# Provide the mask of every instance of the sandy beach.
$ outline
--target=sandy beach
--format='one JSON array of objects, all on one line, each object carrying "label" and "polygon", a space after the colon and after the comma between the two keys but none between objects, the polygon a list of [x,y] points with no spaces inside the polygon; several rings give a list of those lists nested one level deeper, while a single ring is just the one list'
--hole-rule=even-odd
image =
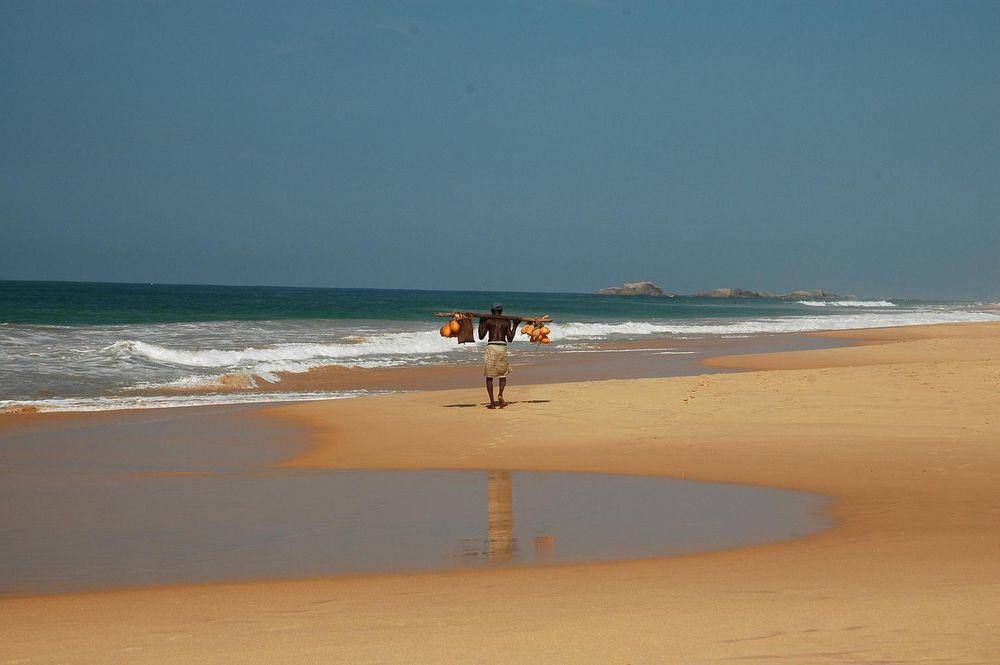
[{"label": "sandy beach", "polygon": [[[749,484],[831,495],[833,528],[818,535],[776,544],[664,559],[433,573],[178,586],[0,599],[0,663],[379,663],[706,663],[739,662],[836,663],[1000,663],[1000,324],[960,324],[825,333],[855,343],[849,347],[722,357],[706,363],[740,372],[669,377],[519,385],[513,376],[506,410],[486,411],[483,389],[442,390],[273,407],[262,411],[267,418],[307,429],[310,443],[276,465],[282,468],[393,469],[485,469],[605,472]],[[36,415],[8,416],[0,428],[15,428]]]}]

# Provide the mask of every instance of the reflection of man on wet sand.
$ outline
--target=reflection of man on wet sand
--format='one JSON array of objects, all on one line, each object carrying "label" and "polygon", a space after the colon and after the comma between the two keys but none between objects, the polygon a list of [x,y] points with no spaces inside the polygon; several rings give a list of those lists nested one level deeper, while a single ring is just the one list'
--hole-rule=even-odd
[{"label": "reflection of man on wet sand", "polygon": [[[510,371],[507,355],[507,344],[514,339],[516,328],[520,320],[515,319],[511,320],[499,318],[502,312],[502,306],[498,303],[494,303],[491,308],[491,312],[494,316],[481,318],[478,331],[480,340],[488,338],[488,342],[485,354],[485,371],[487,391],[490,399],[490,403],[487,408],[493,409],[497,407],[503,408],[505,404],[503,395],[506,383],[506,379]],[[499,379],[498,399],[494,400],[493,379]]]},{"label": "reflection of man on wet sand", "polygon": [[487,481],[488,537],[486,554],[491,561],[508,561],[512,559],[517,546],[513,533],[514,521],[512,495],[512,477],[509,471],[492,471],[488,472]]}]

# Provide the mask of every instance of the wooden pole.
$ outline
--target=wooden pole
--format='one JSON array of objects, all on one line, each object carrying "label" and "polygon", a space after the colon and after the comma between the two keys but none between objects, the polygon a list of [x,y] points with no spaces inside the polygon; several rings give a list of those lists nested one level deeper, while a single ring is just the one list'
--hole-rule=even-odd
[{"label": "wooden pole", "polygon": [[451,312],[438,312],[434,313],[434,317],[446,317],[451,318],[457,315],[462,315],[475,318],[498,318],[511,321],[515,320],[525,322],[540,322],[547,323],[553,321],[549,315],[533,316],[496,315],[491,314],[457,311]]}]

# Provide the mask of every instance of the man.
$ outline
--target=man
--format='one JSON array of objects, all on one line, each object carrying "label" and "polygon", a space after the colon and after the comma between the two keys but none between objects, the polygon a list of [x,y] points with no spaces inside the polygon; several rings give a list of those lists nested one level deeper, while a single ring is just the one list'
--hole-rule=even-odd
[{"label": "man", "polygon": [[[485,354],[485,365],[486,387],[490,400],[489,409],[502,408],[506,405],[503,395],[507,377],[510,371],[507,355],[507,344],[513,340],[520,320],[500,318],[502,313],[502,304],[494,303],[491,308],[492,316],[481,318],[478,330],[479,340],[489,338]],[[494,399],[493,379],[499,379],[498,401]]]}]

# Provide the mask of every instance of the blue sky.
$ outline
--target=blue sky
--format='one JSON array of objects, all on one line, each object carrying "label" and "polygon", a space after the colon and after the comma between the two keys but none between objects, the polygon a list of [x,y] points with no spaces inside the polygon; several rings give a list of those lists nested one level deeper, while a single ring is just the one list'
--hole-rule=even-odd
[{"label": "blue sky", "polygon": [[584,291],[646,278],[680,293],[731,285],[776,291],[811,287],[876,296],[1000,298],[1000,2],[274,2],[45,2],[8,0],[0,6],[0,278],[158,282]]}]

